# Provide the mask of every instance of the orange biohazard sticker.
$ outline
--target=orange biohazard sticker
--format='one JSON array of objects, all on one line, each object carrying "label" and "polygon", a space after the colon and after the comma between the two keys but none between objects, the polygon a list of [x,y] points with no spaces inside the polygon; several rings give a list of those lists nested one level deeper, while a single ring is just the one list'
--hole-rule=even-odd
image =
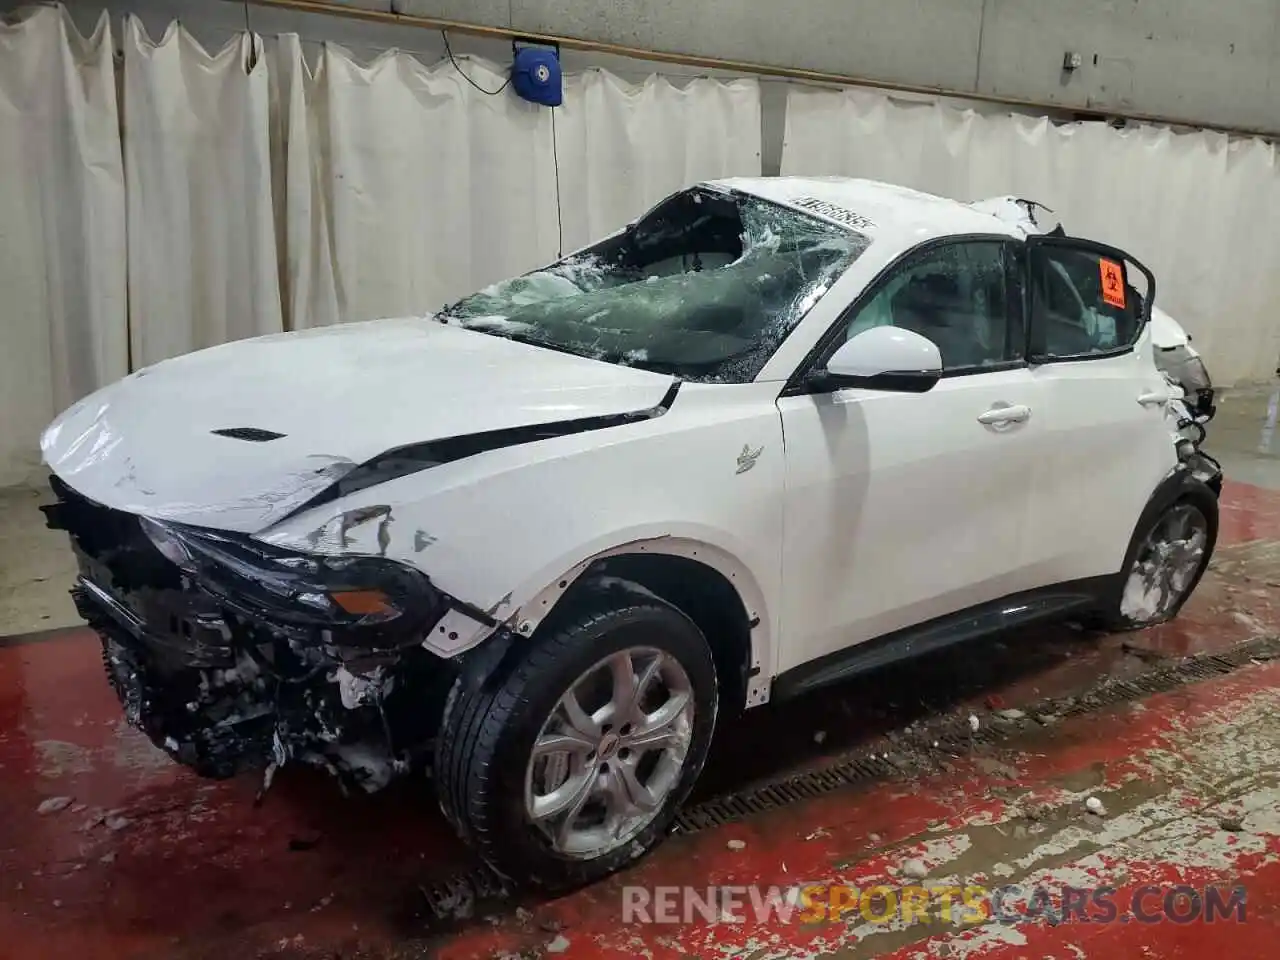
[{"label": "orange biohazard sticker", "polygon": [[1114,261],[1104,258],[1099,261],[1100,266],[1102,295],[1106,304],[1123,310],[1126,305],[1125,280],[1122,266]]}]

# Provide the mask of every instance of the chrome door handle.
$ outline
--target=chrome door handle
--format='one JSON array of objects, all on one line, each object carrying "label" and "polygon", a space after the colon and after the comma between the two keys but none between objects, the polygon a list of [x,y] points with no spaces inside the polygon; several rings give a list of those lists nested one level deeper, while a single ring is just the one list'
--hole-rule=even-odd
[{"label": "chrome door handle", "polygon": [[997,425],[1023,422],[1029,419],[1031,415],[1031,407],[1024,405],[1010,405],[1008,406],[997,406],[978,416],[978,422],[987,425]]},{"label": "chrome door handle", "polygon": [[1140,404],[1144,406],[1149,406],[1162,405],[1167,403],[1173,398],[1167,393],[1153,392],[1142,393],[1137,399]]}]

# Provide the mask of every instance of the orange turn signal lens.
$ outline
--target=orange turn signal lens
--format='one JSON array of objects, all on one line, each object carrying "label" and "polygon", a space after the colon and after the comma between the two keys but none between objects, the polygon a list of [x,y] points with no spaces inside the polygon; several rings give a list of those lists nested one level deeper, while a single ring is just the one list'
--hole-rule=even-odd
[{"label": "orange turn signal lens", "polygon": [[331,598],[341,609],[350,614],[357,615],[385,615],[398,613],[395,607],[390,604],[387,597],[382,591],[376,590],[350,590],[331,592]]}]

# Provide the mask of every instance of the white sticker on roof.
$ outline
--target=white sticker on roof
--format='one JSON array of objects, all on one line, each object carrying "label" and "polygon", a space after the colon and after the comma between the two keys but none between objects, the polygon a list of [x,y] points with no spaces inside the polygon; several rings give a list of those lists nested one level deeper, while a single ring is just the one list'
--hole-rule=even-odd
[{"label": "white sticker on roof", "polygon": [[860,230],[875,229],[875,223],[870,219],[838,205],[812,197],[802,197],[792,201],[794,206],[814,212],[851,228]]}]

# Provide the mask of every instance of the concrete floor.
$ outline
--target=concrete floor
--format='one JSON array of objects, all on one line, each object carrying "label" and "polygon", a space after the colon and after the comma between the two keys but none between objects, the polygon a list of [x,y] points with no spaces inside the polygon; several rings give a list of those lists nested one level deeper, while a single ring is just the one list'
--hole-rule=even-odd
[{"label": "concrete floor", "polygon": [[[1214,949],[1241,957],[1273,957],[1280,913],[1280,666],[1262,657],[1228,674],[1108,706],[1091,693],[1110,680],[1140,680],[1182,659],[1280,633],[1280,453],[1270,390],[1227,397],[1212,427],[1209,447],[1228,467],[1219,553],[1196,596],[1176,622],[1129,636],[1097,636],[1063,627],[1022,631],[897,667],[796,702],[755,711],[719,733],[696,802],[873,752],[910,774],[881,777],[670,841],[640,865],[615,879],[563,899],[464,903],[442,924],[435,890],[476,866],[436,814],[429,783],[408,781],[374,797],[343,798],[325,776],[287,769],[263,804],[255,807],[256,780],[205,783],[173,765],[125,723],[103,677],[96,642],[86,630],[49,630],[74,618],[63,607],[71,570],[62,541],[42,528],[35,492],[5,497],[0,519],[0,661],[0,958],[112,958],[705,957],[982,958],[1199,957]],[[1005,923],[986,915],[958,926],[931,912],[879,922],[863,916],[857,892],[883,884],[897,897],[938,897],[920,887],[1020,885]],[[1239,884],[1246,888],[1246,921],[1122,922],[1133,906],[1158,911],[1169,888]],[[738,887],[739,899],[671,923],[623,923],[626,899],[681,885]],[[1110,923],[1028,917],[1028,895],[1113,886],[1119,915]],[[972,715],[988,730],[1010,709],[1025,712],[992,741],[920,746],[920,729]],[[843,903],[838,916],[803,909],[753,916],[748,885],[794,903],[802,887],[818,904]],[[1079,707],[1057,720],[1046,699]],[[1087,812],[1089,796],[1104,803],[1104,815]]]},{"label": "concrete floor", "polygon": [[1222,462],[1227,475],[1236,481],[1273,489],[1280,487],[1280,433],[1277,429],[1277,418],[1280,413],[1280,386],[1267,386],[1253,389],[1224,393],[1216,416],[1209,426],[1209,436],[1205,447]]},{"label": "concrete floor", "polygon": [[0,488],[0,638],[71,627],[80,623],[68,592],[77,571],[64,534],[47,528],[38,507],[53,500],[51,492],[28,487]]}]

